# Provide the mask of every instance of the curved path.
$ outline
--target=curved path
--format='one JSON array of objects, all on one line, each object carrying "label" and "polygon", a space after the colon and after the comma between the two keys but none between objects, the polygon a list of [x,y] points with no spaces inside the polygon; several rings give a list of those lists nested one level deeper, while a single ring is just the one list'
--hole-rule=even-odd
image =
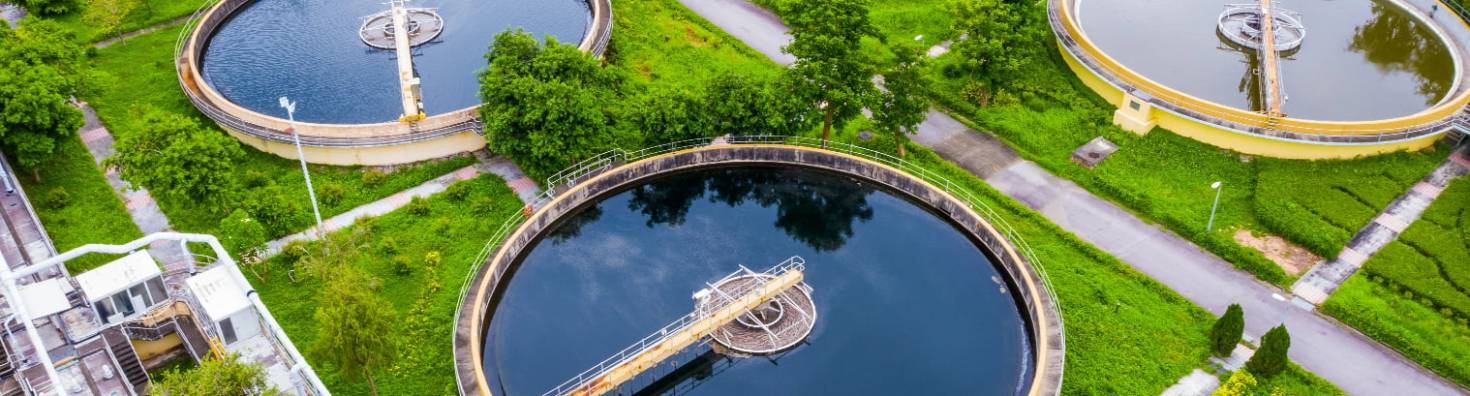
[{"label": "curved path", "polygon": [[[1051,174],[1033,163],[1018,159],[1010,149],[992,136],[973,130],[942,112],[931,111],[914,140],[931,148],[985,180],[1004,193],[1045,215],[1048,219],[1157,280],[1209,311],[1219,314],[1231,303],[1241,303],[1247,316],[1247,333],[1257,337],[1276,324],[1284,322],[1294,336],[1290,356],[1295,362],[1354,395],[1456,395],[1470,392],[1418,366],[1398,353],[1329,318],[1289,302],[1288,293],[1260,281],[1180,237],[1141,220],[1111,202],[1098,198],[1075,184]],[[777,62],[788,66],[793,59],[779,50],[791,39],[779,18],[745,0],[679,0],[684,5]],[[993,154],[976,156],[976,151]]]}]

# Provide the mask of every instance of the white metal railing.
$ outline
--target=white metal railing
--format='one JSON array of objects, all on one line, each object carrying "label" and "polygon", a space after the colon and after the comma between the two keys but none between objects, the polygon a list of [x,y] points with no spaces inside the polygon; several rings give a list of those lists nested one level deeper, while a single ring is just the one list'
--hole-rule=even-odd
[{"label": "white metal railing", "polygon": [[[662,343],[686,328],[701,320],[705,319],[709,314],[719,310],[735,302],[736,298],[724,298],[709,306],[696,309],[616,353],[543,394],[543,396],[557,396],[568,395],[587,386],[591,382],[606,375],[612,369],[623,365],[648,350]],[[798,256],[793,256],[763,272],[766,276],[777,277],[794,270],[799,271],[804,270],[805,260]],[[712,283],[716,285],[734,278],[755,273],[743,267]],[[757,288],[741,289],[737,296],[746,294]]]},{"label": "white metal railing", "polygon": [[[569,167],[547,179],[542,192],[527,207],[525,211],[518,212],[507,218],[481,249],[465,278],[454,317],[455,323],[459,323],[470,284],[494,251],[503,243],[503,239],[534,211],[538,210],[557,196],[559,187],[568,187],[620,164],[687,149],[714,145],[767,144],[798,146],[848,154],[894,167],[922,180],[963,201],[1005,236],[1036,274],[1044,290],[1053,303],[1059,327],[1065,328],[1060,301],[1051,280],[1034,249],[1010,223],[993,208],[980,199],[970,190],[919,164],[884,152],[843,142],[827,141],[814,137],[779,135],[730,135],[713,139],[703,138],[674,141],[631,151],[615,148]],[[465,394],[459,370],[454,370],[460,394]],[[1059,340],[1065,346],[1065,331],[1057,331]]]}]

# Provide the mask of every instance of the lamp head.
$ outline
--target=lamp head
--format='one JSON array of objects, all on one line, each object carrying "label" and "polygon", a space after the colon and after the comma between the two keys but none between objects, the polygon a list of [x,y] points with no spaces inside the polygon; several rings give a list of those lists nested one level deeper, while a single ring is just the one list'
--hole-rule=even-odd
[{"label": "lamp head", "polygon": [[294,112],[295,102],[290,101],[287,97],[283,96],[279,98],[279,103],[281,107],[285,109],[289,112]]},{"label": "lamp head", "polygon": [[1218,181],[1212,183],[1211,188],[1214,189],[1218,189],[1222,186],[1222,182]]}]

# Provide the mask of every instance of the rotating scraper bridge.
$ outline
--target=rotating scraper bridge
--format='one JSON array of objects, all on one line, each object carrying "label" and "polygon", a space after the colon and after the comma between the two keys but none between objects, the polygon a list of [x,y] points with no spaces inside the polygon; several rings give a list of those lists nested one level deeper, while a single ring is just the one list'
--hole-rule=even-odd
[{"label": "rotating scraper bridge", "polygon": [[800,257],[792,257],[766,271],[758,273],[743,267],[700,290],[694,294],[695,306],[694,310],[543,394],[543,396],[585,395],[593,396],[615,391],[621,385],[701,341],[711,341],[716,351],[727,356],[758,356],[774,354],[793,348],[803,342],[814,328],[817,315],[810,288],[804,282],[805,261]]}]

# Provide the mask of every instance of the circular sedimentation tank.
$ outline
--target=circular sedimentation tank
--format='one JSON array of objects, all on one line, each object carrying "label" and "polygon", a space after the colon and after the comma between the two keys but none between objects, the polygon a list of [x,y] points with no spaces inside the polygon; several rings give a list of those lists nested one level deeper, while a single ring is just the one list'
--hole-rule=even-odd
[{"label": "circular sedimentation tank", "polygon": [[1049,0],[1049,17],[1065,59],[1085,84],[1119,108],[1114,121],[1125,128],[1143,134],[1156,125],[1205,142],[1251,154],[1290,158],[1343,158],[1428,146],[1454,125],[1470,98],[1464,63],[1470,28],[1451,8],[1436,0],[1370,0],[1347,2],[1324,0],[1272,0],[1279,43],[1275,81],[1283,98],[1273,113],[1264,83],[1270,81],[1259,53],[1261,20],[1249,14],[1260,7],[1259,1]]},{"label": "circular sedimentation tank", "polygon": [[[711,289],[734,290],[756,280],[752,275],[719,279],[742,265],[758,272],[794,255],[804,259],[803,285],[785,291],[790,298],[773,300],[725,326],[738,330],[718,334],[616,389],[624,394],[697,386],[699,394],[996,394],[1055,395],[1060,388],[1063,348],[1060,318],[1037,273],[990,224],[956,198],[895,169],[860,158],[822,150],[789,146],[733,145],[684,150],[614,167],[560,192],[554,200],[537,208],[492,254],[470,282],[457,319],[455,346],[461,394],[479,395],[542,394],[703,304]],[[755,327],[790,326],[774,334],[799,334],[773,341],[758,339]]]},{"label": "circular sedimentation tank", "polygon": [[577,44],[583,51],[600,57],[612,32],[609,0],[553,0],[530,2],[503,0],[429,0],[408,2],[413,76],[418,79],[423,115],[405,114],[399,68],[384,16],[390,6],[381,1],[348,1],[225,0],[213,3],[185,29],[177,50],[177,67],[182,89],[201,111],[248,145],[286,157],[295,158],[286,112],[276,104],[282,95],[297,101],[296,125],[309,162],[346,165],[355,164],[380,165],[404,163],[446,156],[483,147],[485,141],[479,136],[477,71],[485,67],[484,56],[497,33],[519,28],[540,38],[555,37],[559,42]]}]

